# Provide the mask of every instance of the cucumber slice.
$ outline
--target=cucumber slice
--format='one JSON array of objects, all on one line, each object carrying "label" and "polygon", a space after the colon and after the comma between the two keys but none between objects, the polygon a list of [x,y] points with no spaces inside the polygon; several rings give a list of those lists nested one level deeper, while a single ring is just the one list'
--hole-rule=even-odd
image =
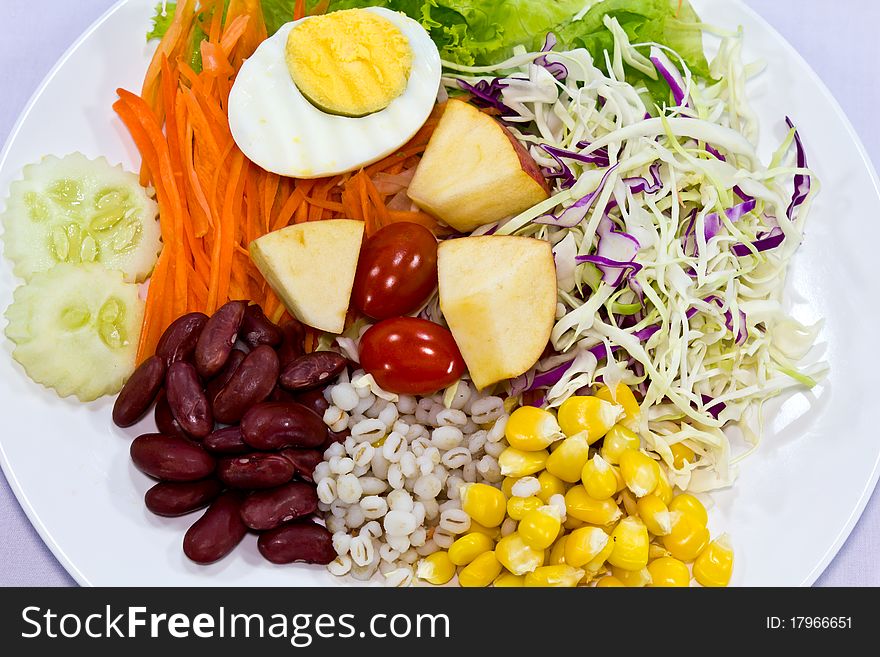
[{"label": "cucumber slice", "polygon": [[82,401],[91,401],[103,395],[117,393],[134,369],[140,327],[143,316],[143,301],[139,298],[137,285],[124,282],[121,272],[108,270],[95,263],[76,265],[62,263],[45,272],[35,273],[30,282],[15,289],[13,302],[6,311],[6,336],[15,343],[13,357],[34,381],[55,390],[63,397],[75,395]]},{"label": "cucumber slice", "polygon": [[90,160],[78,152],[60,158],[48,155],[41,162],[24,167],[23,179],[13,182],[3,215],[5,254],[14,264],[14,273],[27,281],[37,272],[45,271],[60,263],[78,264],[96,262],[123,273],[127,282],[142,282],[151,274],[161,247],[157,205],[140,184],[136,175],[110,165],[105,158]]}]

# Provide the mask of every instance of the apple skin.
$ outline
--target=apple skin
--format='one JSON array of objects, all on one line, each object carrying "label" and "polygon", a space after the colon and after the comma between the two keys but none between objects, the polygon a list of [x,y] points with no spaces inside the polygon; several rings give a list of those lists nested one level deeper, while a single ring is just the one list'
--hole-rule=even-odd
[{"label": "apple skin", "polygon": [[355,220],[337,219],[293,225],[267,234],[249,244],[250,257],[290,313],[305,324],[330,333],[339,334],[343,330],[352,290],[364,232],[364,222]]},{"label": "apple skin", "polygon": [[407,192],[411,200],[425,211],[462,233],[468,233],[481,226],[511,217],[547,199],[550,192],[538,166],[528,152],[500,122],[472,105],[457,99],[450,99],[422,158]]},{"label": "apple skin", "polygon": [[538,183],[549,197],[551,193],[551,189],[546,179],[543,175],[540,168],[523,144],[518,140],[508,128],[504,126],[500,126],[512,145],[519,159],[522,170]]},{"label": "apple skin", "polygon": [[550,244],[546,241],[527,237],[505,236],[479,236],[448,240],[440,244],[438,255],[439,298],[442,312],[468,367],[472,381],[479,390],[500,381],[516,377],[530,369],[542,355],[548,343],[555,320],[557,297],[556,269]]}]

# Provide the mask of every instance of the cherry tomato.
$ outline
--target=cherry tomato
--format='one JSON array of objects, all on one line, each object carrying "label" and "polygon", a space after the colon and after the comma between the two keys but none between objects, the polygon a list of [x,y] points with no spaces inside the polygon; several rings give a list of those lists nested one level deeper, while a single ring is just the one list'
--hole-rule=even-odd
[{"label": "cherry tomato", "polygon": [[415,310],[424,303],[437,285],[437,242],[433,234],[426,228],[418,224],[406,222],[398,222],[384,227],[366,241],[361,251],[352,294],[352,299],[356,308],[369,317],[380,320],[407,314]]},{"label": "cherry tomato", "polygon": [[400,394],[429,394],[448,386],[460,378],[465,370],[465,364],[451,333],[444,327],[424,319],[405,317],[383,320],[372,327],[362,336],[360,343],[360,364],[384,390]]}]

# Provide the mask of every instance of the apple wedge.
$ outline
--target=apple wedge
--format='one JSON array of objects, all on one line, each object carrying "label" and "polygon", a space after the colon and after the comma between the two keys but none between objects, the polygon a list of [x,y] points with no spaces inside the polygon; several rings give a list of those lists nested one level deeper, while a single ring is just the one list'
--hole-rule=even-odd
[{"label": "apple wedge", "polygon": [[478,236],[445,241],[440,244],[438,255],[439,295],[441,309],[478,389],[524,373],[537,362],[548,343],[554,322],[557,299],[557,283],[554,259],[549,242],[532,238],[507,236]]},{"label": "apple wedge", "polygon": [[548,198],[549,190],[539,168],[527,151],[506,128],[493,118],[466,102],[450,100],[433,134],[408,190],[408,197],[421,208],[461,232],[469,232],[480,226],[515,215]]},{"label": "apple wedge", "polygon": [[252,260],[289,311],[302,322],[317,329],[336,334],[341,333],[344,327],[364,232],[364,223],[360,221],[341,219],[306,223],[287,227],[265,235],[252,242],[249,249]]}]

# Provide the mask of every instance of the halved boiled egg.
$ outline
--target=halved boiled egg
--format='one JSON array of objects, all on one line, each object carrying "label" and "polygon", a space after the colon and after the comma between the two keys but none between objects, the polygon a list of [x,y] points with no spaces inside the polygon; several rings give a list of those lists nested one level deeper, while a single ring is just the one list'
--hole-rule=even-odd
[{"label": "halved boiled egg", "polygon": [[228,119],[235,142],[247,157],[262,168],[281,175],[300,178],[316,178],[352,171],[389,155],[406,143],[426,121],[434,106],[440,84],[441,66],[438,50],[423,27],[405,15],[382,7],[338,11],[285,24],[277,33],[262,43],[240,69],[229,97]]}]

